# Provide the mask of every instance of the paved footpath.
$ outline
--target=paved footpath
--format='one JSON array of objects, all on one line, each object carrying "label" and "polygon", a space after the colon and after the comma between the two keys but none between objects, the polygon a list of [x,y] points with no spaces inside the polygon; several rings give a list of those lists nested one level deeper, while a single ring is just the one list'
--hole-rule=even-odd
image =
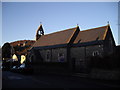
[{"label": "paved footpath", "polygon": [[2,74],[2,86],[3,90],[5,88],[103,88],[120,87],[119,85],[115,83],[111,83],[100,81],[89,79],[83,78],[76,76],[72,76],[56,75],[48,74],[32,75],[25,75],[17,73],[15,73],[7,71],[3,71]]}]

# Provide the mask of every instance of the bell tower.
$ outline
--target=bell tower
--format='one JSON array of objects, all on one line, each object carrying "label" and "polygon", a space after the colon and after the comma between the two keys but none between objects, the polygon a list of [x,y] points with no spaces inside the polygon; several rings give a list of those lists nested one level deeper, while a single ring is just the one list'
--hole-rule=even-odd
[{"label": "bell tower", "polygon": [[41,23],[40,25],[36,32],[36,41],[42,36],[40,35],[44,35],[44,31]]}]

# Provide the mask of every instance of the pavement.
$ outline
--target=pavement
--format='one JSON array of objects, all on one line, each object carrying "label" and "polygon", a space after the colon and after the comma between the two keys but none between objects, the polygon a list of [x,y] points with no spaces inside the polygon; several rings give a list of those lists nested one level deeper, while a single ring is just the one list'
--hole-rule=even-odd
[{"label": "pavement", "polygon": [[17,73],[15,73],[8,71],[3,71],[2,74],[2,86],[3,90],[5,88],[120,88],[120,83],[119,85],[118,81],[111,81],[91,79],[83,77],[81,77],[81,76],[77,74],[71,75],[63,75],[51,74],[47,74],[43,73],[35,75],[34,74],[32,75],[25,75]]}]

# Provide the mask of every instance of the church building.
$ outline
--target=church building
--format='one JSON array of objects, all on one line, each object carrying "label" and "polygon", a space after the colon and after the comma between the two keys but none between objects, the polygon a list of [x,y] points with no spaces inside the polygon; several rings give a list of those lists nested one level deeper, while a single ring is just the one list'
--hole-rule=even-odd
[{"label": "church building", "polygon": [[[61,68],[62,70],[62,71],[66,69],[70,70],[74,70],[78,72],[84,71],[87,67],[88,66],[88,62],[90,59],[90,57],[99,56],[99,57],[103,57],[107,55],[109,55],[113,53],[116,45],[113,37],[111,29],[109,23],[108,25],[90,29],[86,30],[80,30],[79,26],[73,27],[75,28],[71,28],[64,30],[60,30],[62,31],[55,32],[48,34],[44,34],[44,30],[42,25],[40,25],[36,33],[36,41],[30,51],[29,57],[30,59],[30,63],[31,61],[33,65],[33,69],[37,72],[40,72],[40,69],[46,66],[47,67],[54,69]],[[59,66],[54,67],[54,64],[56,64]],[[59,64],[64,65],[60,67]]]}]

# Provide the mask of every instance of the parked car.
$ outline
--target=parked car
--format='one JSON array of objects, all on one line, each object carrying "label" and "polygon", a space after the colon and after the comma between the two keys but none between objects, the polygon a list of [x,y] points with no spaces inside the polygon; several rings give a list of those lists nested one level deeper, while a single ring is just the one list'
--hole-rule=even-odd
[{"label": "parked car", "polygon": [[10,71],[15,72],[19,72],[18,67],[19,66],[13,66],[10,70]]},{"label": "parked car", "polygon": [[26,67],[25,63],[24,63],[19,66],[20,67],[14,66],[12,67],[11,71],[19,73],[26,74],[32,73],[32,71],[33,71],[31,67]]}]

